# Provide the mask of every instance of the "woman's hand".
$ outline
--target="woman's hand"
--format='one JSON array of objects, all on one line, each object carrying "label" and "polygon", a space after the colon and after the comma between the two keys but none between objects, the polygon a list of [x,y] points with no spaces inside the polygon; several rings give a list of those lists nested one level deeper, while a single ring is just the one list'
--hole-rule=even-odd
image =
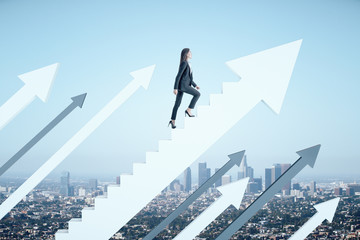
[{"label": "woman's hand", "polygon": [[198,86],[196,86],[196,89],[199,90],[201,88]]},{"label": "woman's hand", "polygon": [[174,89],[173,93],[176,95],[177,95],[178,91],[177,89]]}]

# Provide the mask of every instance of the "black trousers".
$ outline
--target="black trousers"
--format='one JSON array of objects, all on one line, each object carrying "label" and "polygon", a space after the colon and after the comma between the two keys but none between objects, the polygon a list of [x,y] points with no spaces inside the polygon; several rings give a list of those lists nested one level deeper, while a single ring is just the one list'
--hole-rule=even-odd
[{"label": "black trousers", "polygon": [[190,86],[180,91],[179,89],[178,92],[176,96],[176,99],[172,112],[171,120],[176,120],[176,118],[177,112],[182,100],[183,94],[184,92],[192,95],[193,97],[189,105],[189,109],[193,109],[200,96],[200,92]]}]

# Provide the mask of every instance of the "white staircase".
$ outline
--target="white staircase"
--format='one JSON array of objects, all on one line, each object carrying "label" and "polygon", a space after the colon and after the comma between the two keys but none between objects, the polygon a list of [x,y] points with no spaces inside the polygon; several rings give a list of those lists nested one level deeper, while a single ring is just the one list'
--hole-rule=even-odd
[{"label": "white staircase", "polygon": [[[131,219],[171,182],[208,149],[229,130],[259,102],[263,99],[275,112],[279,112],[282,103],[301,42],[297,41],[241,58],[247,63],[247,69],[249,64],[256,66],[248,71],[242,69],[246,74],[246,78],[242,78],[239,82],[223,83],[223,93],[210,95],[210,106],[198,106],[197,116],[193,118],[185,118],[185,129],[172,129],[172,140],[159,140],[159,152],[146,152],[146,163],[134,163],[133,168],[133,175],[121,175],[121,185],[108,186],[108,195],[95,198],[95,208],[88,208],[82,209],[82,219],[72,219],[69,223],[68,230],[59,230],[56,234],[56,240],[70,239],[103,240],[110,238]],[[257,73],[252,79],[253,68],[259,71],[264,64],[271,66],[271,72],[266,72],[267,79],[258,79]],[[288,53],[275,61],[268,62],[268,58],[262,59],[263,55],[271,53],[276,55],[281,50]],[[272,94],[277,95],[275,100],[270,97]],[[284,67],[288,74],[283,74]],[[230,64],[230,68],[235,67]]]}]

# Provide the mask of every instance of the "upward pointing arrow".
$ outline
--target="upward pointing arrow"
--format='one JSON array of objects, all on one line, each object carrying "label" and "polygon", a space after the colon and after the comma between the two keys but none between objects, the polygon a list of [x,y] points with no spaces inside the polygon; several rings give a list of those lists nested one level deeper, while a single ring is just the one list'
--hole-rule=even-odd
[{"label": "upward pointing arrow", "polygon": [[215,239],[219,240],[230,239],[231,236],[239,229],[259,210],[285,185],[295,176],[307,165],[313,167],[315,163],[320,147],[320,145],[315,145],[315,146],[296,152],[301,157],[271,185],[244,211]]},{"label": "upward pointing arrow", "polygon": [[332,221],[338,205],[340,198],[335,198],[328,201],[315,205],[314,206],[314,207],[317,211],[317,213],[312,217],[294,234],[288,239],[291,240],[303,240],[319,225],[326,219],[331,223]]},{"label": "upward pointing arrow", "polygon": [[202,194],[235,165],[240,166],[244,155],[245,151],[241,151],[228,155],[230,159],[224,166],[217,171],[204,183],[193,193],[178,207],[158,225],[147,235],[142,240],[150,240],[157,236],[163,229],[182,213],[186,209]]},{"label": "upward pointing arrow", "polygon": [[199,233],[215,219],[224,211],[231,205],[232,205],[239,210],[247,185],[250,178],[244,178],[240,180],[229,184],[216,188],[223,194],[213,203],[199,216],[194,220],[182,231],[173,239],[175,240],[194,239]]},{"label": "upward pointing arrow", "polygon": [[[271,100],[263,87],[259,86],[259,82],[270,82],[278,87],[272,94],[280,94],[284,95],[301,45],[301,40],[270,49],[251,55],[242,58],[252,60],[252,68],[268,72],[267,76],[261,80],[248,76],[248,79],[243,78],[239,82],[223,83],[223,94],[210,95],[210,106],[198,106],[198,117],[185,119],[185,129],[172,129],[172,138],[161,150],[159,144],[159,152],[148,152],[144,171],[140,174],[136,174],[128,177],[122,176],[122,183],[118,189],[114,190],[115,194],[104,200],[106,207],[100,209],[95,207],[94,213],[88,218],[92,220],[84,220],[72,228],[76,230],[69,230],[68,235],[59,233],[58,236],[62,235],[66,239],[92,239],[97,240],[108,239],[130,220],[160,192],[206,151],[261,101]],[[278,99],[278,102],[272,101],[266,103],[274,108],[282,104],[282,99]],[[285,74],[275,71],[270,71],[269,66],[273,66],[271,69],[284,70]],[[264,65],[259,65],[253,58],[257,57]],[[263,56],[267,58],[269,62],[260,60]],[[273,58],[267,57],[271,55]]]},{"label": "upward pointing arrow", "polygon": [[302,40],[298,40],[293,42],[244,57],[233,60],[226,63],[231,70],[243,80],[240,81],[245,81],[251,85],[250,89],[254,88],[254,91],[249,91],[252,95],[255,91],[261,98],[275,113],[279,114],[281,109],[292,71],[296,61],[296,57],[302,42]]},{"label": "upward pointing arrow", "polygon": [[142,86],[146,89],[151,79],[155,66],[153,65],[130,73],[131,75],[136,77],[121,91],[102,109],[70,139],[49,159],[12,194],[0,205],[0,220],[23,198],[34,188],[51,172],[74,150],[94,131],[117,109],[132,95]]},{"label": "upward pointing arrow", "polygon": [[24,74],[17,76],[26,84],[6,102],[0,107],[0,130],[6,125],[18,114],[37,97],[41,99],[44,103],[47,101],[52,85],[56,75],[59,64],[56,63]]},{"label": "upward pointing arrow", "polygon": [[0,176],[6,171],[14,164],[28,151],[38,142],[48,133],[59,123],[77,107],[78,107],[82,108],[86,95],[86,93],[70,98],[72,99],[72,103],[55,118],[33,138],[22,148],[0,168]]}]

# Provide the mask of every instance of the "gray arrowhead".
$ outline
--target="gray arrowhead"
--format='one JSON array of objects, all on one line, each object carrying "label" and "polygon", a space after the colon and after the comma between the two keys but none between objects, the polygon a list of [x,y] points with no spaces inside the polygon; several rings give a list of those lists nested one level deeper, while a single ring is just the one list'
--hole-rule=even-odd
[{"label": "gray arrowhead", "polygon": [[240,151],[229,155],[228,156],[231,160],[232,162],[238,166],[240,166],[241,163],[245,152],[245,150],[242,150],[244,151]]},{"label": "gray arrowhead", "polygon": [[319,143],[318,145],[298,151],[297,152],[297,153],[301,158],[306,159],[308,165],[312,167],[313,169],[319,151],[321,146]]},{"label": "gray arrowhead", "polygon": [[86,97],[87,93],[86,93],[70,98],[74,101],[73,102],[75,105],[80,107],[81,109],[82,107]]}]

